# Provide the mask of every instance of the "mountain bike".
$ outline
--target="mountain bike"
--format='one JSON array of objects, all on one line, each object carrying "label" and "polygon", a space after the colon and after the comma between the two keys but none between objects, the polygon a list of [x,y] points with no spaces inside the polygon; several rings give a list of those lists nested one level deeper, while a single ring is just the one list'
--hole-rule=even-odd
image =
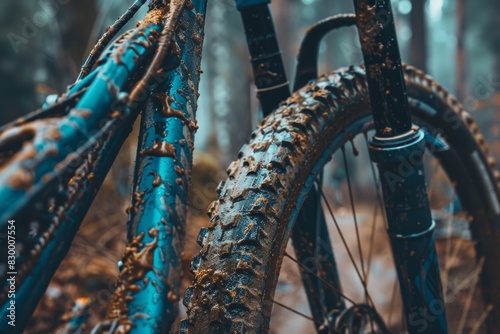
[{"label": "mountain bike", "polygon": [[[219,199],[209,208],[210,226],[201,230],[198,240],[202,250],[191,262],[195,282],[187,289],[184,300],[188,316],[181,326],[181,333],[268,332],[276,306],[311,322],[318,333],[386,333],[390,332],[429,333],[496,331],[499,290],[495,261],[498,255],[496,228],[498,221],[498,176],[483,137],[469,115],[455,98],[423,72],[401,64],[390,1],[354,1],[357,14],[330,17],[308,29],[299,52],[293,95],[280,104],[251,135],[251,139],[228,169],[228,179],[218,187]],[[264,45],[276,45],[271,25],[259,22],[260,29],[254,27],[257,17],[270,19],[266,1],[241,2],[239,4],[248,41],[259,98],[266,99],[261,94],[281,85],[285,80],[263,87],[258,80],[279,55],[279,49],[271,47],[266,53]],[[327,32],[349,25],[356,25],[359,34],[365,65],[346,68],[317,77],[318,44]],[[378,166],[378,174],[369,161],[375,207],[369,233],[361,235],[361,221],[351,179],[345,145],[358,136],[365,142],[371,161]],[[388,289],[391,307],[383,316],[369,283],[374,284],[373,252],[378,220],[384,220],[385,243],[390,244],[397,273],[394,286]],[[353,244],[348,245],[345,225],[341,226],[327,197],[324,167],[338,150],[346,173]],[[310,311],[305,313],[280,301],[276,293],[280,271],[285,259],[298,265]],[[424,176],[424,166],[448,181],[439,204],[425,185],[433,180]],[[398,289],[401,301],[399,316],[393,316],[394,300]],[[345,276],[359,280],[358,292],[342,287],[352,285]],[[434,236],[435,226],[444,222],[439,241]],[[460,221],[468,227],[458,235],[453,231]],[[272,77],[284,77],[279,66],[275,66]],[[455,269],[466,264],[470,267],[467,275]],[[351,276],[342,261],[351,262]],[[452,274],[459,274],[458,283],[449,279]],[[290,238],[293,247],[286,247]],[[353,147],[354,156],[360,153]],[[377,210],[384,219],[377,218]],[[286,291],[280,297],[286,299]]]},{"label": "mountain bike", "polygon": [[[332,16],[309,29],[302,43],[291,97],[268,5],[266,0],[236,1],[244,23],[259,98],[266,117],[228,170],[228,179],[218,188],[219,198],[210,208],[211,225],[201,230],[198,240],[202,252],[191,262],[195,279],[183,297],[188,317],[181,322],[181,333],[222,333],[267,332],[275,304],[311,322],[318,333],[392,332],[405,328],[411,333],[441,333],[464,330],[496,332],[500,289],[495,258],[499,255],[496,232],[499,211],[498,176],[483,137],[466,111],[448,92],[419,70],[401,64],[390,3],[383,0],[355,1],[356,15]],[[186,197],[192,159],[196,103],[206,2],[201,0],[150,1],[148,14],[136,28],[122,35],[104,51],[106,44],[146,1],[137,1],[104,35],[93,50],[74,85],[44,108],[1,128],[0,135],[0,227],[6,236],[1,272],[1,331],[21,331],[67,250],[107,171],[141,109],[142,115],[128,226],[128,242],[122,259],[117,286],[104,321],[91,331],[95,333],[152,333],[168,331],[176,317],[180,280],[180,254],[185,231]],[[375,211],[371,231],[381,216],[386,223],[401,295],[403,324],[399,327],[382,315],[369,289],[370,253],[363,252],[345,145],[359,134],[363,134],[373,162],[378,165],[378,174],[369,162],[374,182]],[[353,66],[317,77],[318,45],[326,32],[349,25],[357,25],[366,66]],[[335,151],[340,151],[345,167],[358,254],[352,253],[328,199],[326,164]],[[466,319],[456,324],[446,318],[450,291],[440,283],[449,270],[437,257],[443,253],[445,260],[460,258],[465,244],[473,274],[465,292],[452,290],[464,319],[472,311],[472,326]],[[310,316],[279,302],[274,295],[284,257],[297,263],[310,306]],[[361,285],[356,300],[342,288],[346,283],[327,227],[335,227]],[[431,209],[423,167],[438,166],[449,181],[447,203]],[[85,319],[85,301],[79,300],[67,331],[82,330]],[[455,238],[452,223],[455,218],[466,221],[472,240]],[[442,242],[433,236],[438,220],[446,220],[444,252],[438,248]],[[15,305],[16,328],[8,324],[11,304]],[[369,232],[368,244],[373,249],[375,232]],[[285,248],[291,237],[294,250]]]}]

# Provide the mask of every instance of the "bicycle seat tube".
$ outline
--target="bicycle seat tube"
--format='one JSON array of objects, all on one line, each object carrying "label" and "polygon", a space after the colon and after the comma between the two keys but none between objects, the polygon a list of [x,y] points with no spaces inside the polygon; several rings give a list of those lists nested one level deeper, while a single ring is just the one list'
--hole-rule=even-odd
[{"label": "bicycle seat tube", "polygon": [[423,132],[412,125],[395,29],[393,14],[389,0],[355,0],[358,30],[366,69],[368,86],[376,133],[370,142],[370,157],[378,166],[387,217],[388,229],[399,278],[408,329],[409,333],[446,333],[447,329],[443,295],[433,235],[434,225],[427,195],[423,161],[423,154],[425,149]]}]

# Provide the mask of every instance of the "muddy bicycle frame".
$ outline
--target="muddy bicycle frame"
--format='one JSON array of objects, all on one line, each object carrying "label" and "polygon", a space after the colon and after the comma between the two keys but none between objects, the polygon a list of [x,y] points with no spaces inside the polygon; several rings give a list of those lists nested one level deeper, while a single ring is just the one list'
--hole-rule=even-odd
[{"label": "muddy bicycle frame", "polygon": [[[7,203],[0,209],[0,232],[8,236],[9,220],[17,221],[16,234],[25,247],[16,256],[13,267],[7,261],[0,275],[0,332],[13,329],[7,324],[10,301],[15,300],[17,332],[25,326],[67,251],[90,205],[139,112],[143,108],[129,217],[127,243],[117,288],[109,306],[107,320],[100,324],[94,331],[124,331],[142,333],[167,332],[177,315],[176,308],[180,286],[182,244],[184,240],[188,185],[192,159],[196,103],[206,0],[186,1],[189,10],[183,10],[177,23],[181,28],[173,37],[170,56],[165,58],[163,69],[146,82],[140,81],[144,74],[143,64],[148,62],[155,53],[163,27],[154,12],[162,1],[152,1],[151,11],[138,28],[110,46],[93,71],[84,75],[56,103],[0,128],[0,203]],[[423,134],[412,127],[390,1],[359,1],[355,2],[357,17],[346,15],[329,18],[311,28],[304,39],[299,55],[294,90],[317,77],[317,52],[321,38],[334,28],[357,24],[365,63],[376,132],[370,146],[372,160],[378,164],[392,245],[398,271],[409,331],[414,333],[419,315],[431,313],[425,333],[446,333],[445,311],[435,314],[436,304],[444,307],[433,235],[433,223],[427,198],[422,164]],[[290,92],[267,0],[236,0],[237,6],[241,13],[253,66],[258,95],[264,114],[269,114]],[[311,193],[295,226],[311,238],[321,237],[323,244],[330,244],[324,216],[317,209],[320,197]],[[341,314],[345,306],[337,290],[329,290],[312,278],[307,284],[311,293],[326,301],[331,323],[342,320]],[[337,268],[330,245],[331,263],[321,268],[329,281],[340,288]],[[398,170],[401,161],[410,161],[415,167],[410,175],[400,176]],[[14,275],[15,299],[10,296],[10,275]],[[147,314],[149,317],[130,317],[135,314]],[[132,99],[126,92],[136,92]],[[2,247],[7,253],[8,241]]]},{"label": "muddy bicycle frame", "polygon": [[[124,34],[105,51],[91,72],[82,71],[80,78],[57,102],[2,127],[0,139],[0,232],[8,236],[8,220],[15,220],[16,254],[14,261],[0,260],[4,265],[0,272],[0,317],[0,332],[22,332],[58,266],[66,254],[87,211],[140,111],[143,109],[129,221],[128,242],[123,259],[124,266],[115,295],[128,292],[135,288],[132,277],[154,282],[135,294],[133,300],[127,297],[111,302],[109,314],[122,320],[119,325],[127,326],[127,318],[122,312],[125,307],[138,308],[151,315],[144,326],[151,331],[166,331],[175,318],[181,271],[180,265],[187,204],[187,189],[192,161],[193,139],[196,126],[194,119],[198,90],[206,1],[179,2],[167,7],[160,1],[152,0],[148,14],[137,28]],[[149,80],[142,80],[149,72],[147,67],[162,51],[160,47],[167,37],[161,34],[168,26],[181,27],[174,35],[170,54],[159,69],[155,67]],[[8,324],[11,304],[15,304],[15,327]],[[127,14],[137,11],[145,1],[136,1]],[[8,242],[2,241],[2,254],[8,254]],[[179,10],[184,3],[192,10]],[[6,280],[12,276],[12,285]]]}]

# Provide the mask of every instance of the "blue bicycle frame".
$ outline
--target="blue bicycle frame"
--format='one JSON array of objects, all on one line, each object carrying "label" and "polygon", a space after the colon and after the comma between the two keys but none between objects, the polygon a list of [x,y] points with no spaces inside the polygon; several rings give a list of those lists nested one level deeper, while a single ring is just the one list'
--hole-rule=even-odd
[{"label": "blue bicycle frame", "polygon": [[[160,69],[147,81],[139,81],[144,74],[143,64],[159,53],[158,43],[169,20],[176,20],[175,16],[152,1],[151,10],[139,27],[110,46],[93,71],[75,84],[56,103],[0,128],[0,233],[8,235],[9,220],[15,220],[18,248],[14,260],[0,269],[0,317],[0,332],[21,332],[67,251],[94,197],[141,109],[145,108],[142,118],[133,196],[129,222],[129,243],[123,259],[124,266],[107,319],[116,324],[129,327],[129,316],[136,325],[130,325],[131,331],[150,332],[169,328],[175,316],[175,306],[179,295],[180,273],[179,265],[185,226],[187,188],[192,160],[192,142],[195,129],[195,115],[206,0],[185,2],[189,10],[183,10],[178,25],[170,55],[164,58]],[[15,328],[8,324],[9,305],[15,302]],[[15,277],[15,294],[10,294],[9,276]],[[1,241],[2,254],[8,254],[8,242]],[[144,309],[147,304],[146,312],[153,316],[146,319],[138,316]],[[29,227],[35,224],[40,228],[32,232]]]}]

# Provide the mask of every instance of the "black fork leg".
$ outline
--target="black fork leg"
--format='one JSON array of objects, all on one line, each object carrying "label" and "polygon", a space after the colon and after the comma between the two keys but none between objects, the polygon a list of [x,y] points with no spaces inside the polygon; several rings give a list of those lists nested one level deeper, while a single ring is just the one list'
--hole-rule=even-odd
[{"label": "black fork leg", "polygon": [[356,0],[357,25],[366,68],[368,85],[376,130],[376,134],[370,142],[370,158],[378,165],[388,223],[388,228],[402,294],[408,330],[410,333],[431,334],[447,333],[444,301],[433,234],[434,226],[428,201],[422,160],[424,151],[423,133],[412,125],[409,110],[390,0]]},{"label": "black fork leg", "polygon": [[292,233],[292,239],[303,282],[314,319],[323,319],[323,321],[315,324],[318,333],[329,333],[335,325],[336,320],[345,307],[342,295],[338,271],[336,264],[325,218],[321,203],[321,197],[318,189],[311,189],[301,209]]},{"label": "black fork leg", "polygon": [[270,0],[236,0],[238,10],[240,11],[246,36],[254,74],[254,79],[257,90],[257,96],[261,104],[264,116],[269,115],[279,104],[290,96],[290,90],[282,58],[274,28],[272,17],[269,7]]}]

